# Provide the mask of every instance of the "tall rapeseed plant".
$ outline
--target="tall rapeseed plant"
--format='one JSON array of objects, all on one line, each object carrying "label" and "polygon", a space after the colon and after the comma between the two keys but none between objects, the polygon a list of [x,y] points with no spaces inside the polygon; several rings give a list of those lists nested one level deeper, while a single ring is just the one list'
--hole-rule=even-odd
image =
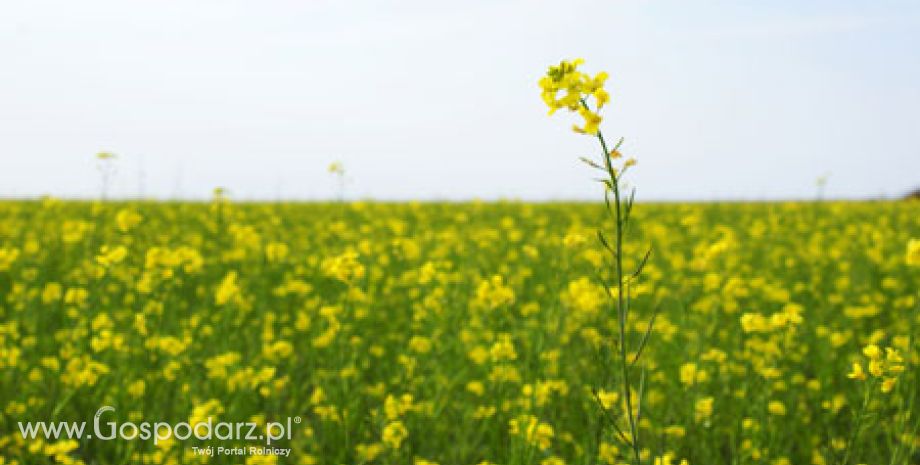
[{"label": "tall rapeseed plant", "polygon": [[601,118],[600,111],[611,99],[604,86],[609,74],[603,71],[592,76],[577,70],[584,60],[576,59],[551,66],[539,82],[542,98],[549,108],[550,115],[561,109],[576,113],[583,119],[583,124],[572,126],[575,132],[597,138],[601,154],[598,161],[583,157],[581,161],[603,173],[604,199],[607,212],[613,221],[616,229],[608,233],[600,227],[597,232],[598,240],[607,252],[613,267],[612,282],[602,279],[611,301],[611,311],[615,313],[618,335],[616,353],[611,362],[619,373],[618,383],[624,406],[625,425],[620,425],[614,403],[607,401],[595,390],[594,397],[616,435],[630,450],[630,460],[635,465],[642,463],[642,451],[639,425],[642,415],[641,404],[644,386],[644,371],[638,370],[636,365],[648,340],[656,316],[653,312],[643,337],[632,343],[627,339],[627,321],[632,310],[630,284],[639,277],[650,254],[648,250],[635,270],[624,270],[623,250],[635,197],[634,188],[627,194],[623,192],[623,177],[628,169],[636,164],[635,158],[624,159],[619,150],[622,138],[611,148],[600,129]]}]

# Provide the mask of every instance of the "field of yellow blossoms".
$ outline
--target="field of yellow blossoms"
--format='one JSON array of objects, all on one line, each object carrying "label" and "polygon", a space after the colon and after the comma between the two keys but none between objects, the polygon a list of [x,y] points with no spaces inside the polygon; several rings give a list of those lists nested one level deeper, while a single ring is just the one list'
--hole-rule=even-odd
[{"label": "field of yellow blossoms", "polygon": [[[608,294],[596,278],[609,270],[594,230],[606,216],[601,204],[413,203],[245,204],[218,197],[210,203],[0,201],[0,464],[146,464],[217,463],[514,465],[619,464],[629,461],[622,436],[607,425],[622,421],[623,399],[600,359],[618,343]],[[642,204],[635,214],[626,256],[641,258],[647,245],[654,250],[642,277],[629,285],[635,309],[627,333],[641,339],[653,307],[660,310],[642,358],[644,393],[639,424],[643,461],[654,465],[767,464],[920,464],[920,343],[920,202]],[[102,405],[116,408],[108,417],[120,422],[213,420],[263,423],[300,416],[291,436],[273,445],[292,449],[290,456],[211,457],[194,453],[193,446],[232,445],[232,441],[165,441],[23,438],[19,422],[90,421]]]}]

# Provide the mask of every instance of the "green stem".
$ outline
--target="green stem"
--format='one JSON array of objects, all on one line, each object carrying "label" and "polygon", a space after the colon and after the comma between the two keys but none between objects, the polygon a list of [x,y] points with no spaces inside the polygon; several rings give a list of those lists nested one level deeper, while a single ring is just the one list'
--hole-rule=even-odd
[{"label": "green stem", "polygon": [[857,415],[855,424],[850,436],[847,441],[846,448],[841,465],[847,465],[851,456],[853,445],[858,439],[861,432],[863,419],[869,403],[871,399],[871,395],[875,388],[875,383],[869,381],[865,383],[864,390],[865,388],[863,402]]},{"label": "green stem", "polygon": [[[624,286],[622,256],[624,233],[620,190],[618,177],[611,163],[610,152],[602,133],[598,131],[596,135],[602,148],[605,167],[610,180],[610,187],[614,191],[615,209],[616,239],[615,248],[616,252],[615,261],[618,293],[617,298],[617,311],[619,336],[621,373],[623,381],[622,386],[623,397],[625,401],[631,436],[630,441],[633,454],[633,463],[637,465],[641,464],[640,450],[638,438],[637,422],[633,411],[628,359],[626,349],[626,321],[628,314],[628,301],[624,301]],[[588,104],[582,99],[581,103],[588,110]]]}]

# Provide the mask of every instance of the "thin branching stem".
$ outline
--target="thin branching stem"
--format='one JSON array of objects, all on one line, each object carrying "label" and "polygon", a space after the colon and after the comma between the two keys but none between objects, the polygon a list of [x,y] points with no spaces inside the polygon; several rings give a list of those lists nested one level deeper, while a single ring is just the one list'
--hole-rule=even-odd
[{"label": "thin branching stem", "polygon": [[[612,253],[614,257],[617,292],[616,300],[619,340],[619,361],[622,380],[622,393],[626,407],[626,414],[629,425],[630,440],[629,444],[632,450],[633,460],[634,465],[641,465],[641,456],[638,438],[638,430],[637,419],[634,413],[630,376],[630,364],[627,353],[626,334],[626,325],[629,309],[629,303],[626,297],[623,263],[624,222],[623,203],[621,196],[618,175],[612,164],[611,157],[611,152],[601,131],[598,131],[596,136],[602,149],[602,158],[609,180],[606,184],[613,192],[613,207],[616,235]],[[588,104],[583,98],[581,103],[588,110]],[[606,204],[609,212],[611,206],[609,200]]]}]

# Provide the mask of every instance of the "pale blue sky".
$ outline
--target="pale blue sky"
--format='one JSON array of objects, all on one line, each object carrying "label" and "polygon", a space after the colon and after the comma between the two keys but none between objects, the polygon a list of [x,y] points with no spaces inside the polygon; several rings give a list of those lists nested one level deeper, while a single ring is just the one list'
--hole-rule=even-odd
[{"label": "pale blue sky", "polygon": [[348,196],[386,199],[599,198],[590,173],[576,159],[595,152],[593,141],[570,132],[566,116],[547,118],[535,83],[547,65],[566,57],[584,56],[589,71],[608,70],[613,101],[603,127],[610,136],[626,136],[625,152],[640,159],[633,178],[642,199],[758,199],[815,197],[815,178],[829,173],[828,197],[898,196],[920,183],[920,1],[848,1],[502,1],[189,1],[5,0],[0,7],[0,196],[94,196],[100,189],[93,154],[104,149],[120,154],[113,194],[137,195],[142,165],[147,195],[206,198],[214,186],[227,186],[236,198],[330,198],[336,191],[325,166],[341,159],[349,170]]}]

